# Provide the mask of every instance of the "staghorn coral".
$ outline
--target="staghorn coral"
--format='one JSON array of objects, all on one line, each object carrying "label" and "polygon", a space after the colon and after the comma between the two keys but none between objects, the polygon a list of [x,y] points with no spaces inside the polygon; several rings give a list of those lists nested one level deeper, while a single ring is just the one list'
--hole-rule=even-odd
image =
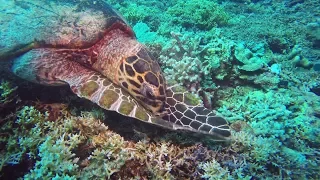
[{"label": "staghorn coral", "polygon": [[76,134],[68,135],[64,134],[58,138],[53,137],[49,135],[44,142],[39,146],[39,152],[38,156],[41,160],[36,161],[35,165],[28,174],[24,175],[24,179],[42,179],[43,177],[50,178],[72,179],[76,179],[76,176],[78,168],[76,155],[72,152],[81,142],[84,137]]},{"label": "staghorn coral", "polygon": [[[20,110],[17,114],[17,119],[14,123],[11,121],[6,122],[1,128],[2,133],[1,134],[1,141],[4,145],[4,148],[1,150],[5,150],[4,157],[6,157],[2,163],[3,166],[10,164],[19,164],[26,153],[31,158],[35,158],[37,153],[37,145],[44,140],[43,136],[47,128],[46,125],[46,115],[42,114],[33,107],[26,106]],[[18,128],[14,127],[18,126]]]},{"label": "staghorn coral", "polygon": [[[99,162],[103,161],[107,161],[111,168],[112,161],[116,165],[115,169],[119,168],[126,157],[118,156],[117,145],[121,147],[125,145],[123,139],[118,135],[111,132],[102,124],[98,120],[94,119],[90,113],[83,113],[83,115],[78,117],[71,116],[62,118],[55,121],[47,121],[48,115],[43,115],[33,107],[24,106],[19,112],[16,123],[20,126],[16,127],[9,122],[1,129],[7,131],[8,136],[1,135],[1,143],[5,143],[6,152],[0,155],[4,157],[1,162],[2,167],[11,164],[18,164],[26,157],[28,161],[32,160],[36,160],[33,168],[23,177],[26,179],[40,179],[43,177],[76,179],[83,175],[86,177],[96,177],[90,173],[90,169],[96,169],[100,166]],[[111,170],[104,169],[97,175],[100,177],[110,177],[116,170]],[[92,144],[92,147],[96,147],[95,151],[89,156],[92,149],[80,149],[88,144]],[[85,161],[89,161],[89,165],[83,167]],[[82,173],[78,173],[81,166],[83,169]],[[13,128],[13,132],[8,130]],[[86,158],[82,156],[86,153]],[[109,156],[105,155],[109,152]]]},{"label": "staghorn coral", "polygon": [[222,168],[218,162],[214,160],[212,161],[200,164],[199,167],[205,171],[204,175],[200,176],[203,178],[211,180],[215,180],[230,179],[230,175],[228,169],[226,169]]},{"label": "staghorn coral", "polygon": [[[145,163],[148,169],[148,170],[152,172],[154,178],[161,177],[165,179],[172,179],[173,177],[170,173],[171,170],[173,165],[172,163],[173,157],[177,153],[175,145],[171,145],[166,143],[162,143],[159,145],[153,144],[150,146],[145,143],[141,141],[139,142],[138,142],[136,147],[138,151],[136,155],[139,159],[141,161]],[[142,154],[137,154],[140,153]]]},{"label": "staghorn coral", "polygon": [[[44,115],[33,107],[25,106],[19,113],[16,123],[21,126],[15,127],[7,125],[8,129],[13,128],[12,136],[8,136],[1,142],[8,142],[6,145],[7,153],[1,152],[2,160],[0,165],[5,166],[11,164],[19,164],[21,160],[35,163],[29,167],[30,171],[24,175],[24,179],[40,179],[43,177],[49,177],[55,179],[63,178],[68,179],[77,179],[81,177],[86,179],[117,178],[121,177],[126,178],[152,177],[155,179],[165,179],[186,178],[190,177],[199,178],[200,174],[198,166],[201,162],[209,160],[213,157],[213,152],[200,144],[188,146],[181,146],[167,142],[156,140],[154,142],[140,141],[136,143],[124,140],[121,136],[111,131],[102,123],[93,117],[91,112],[82,112],[80,116],[76,116],[68,115],[54,121],[48,121],[49,114]],[[20,139],[18,142],[14,139]]]},{"label": "staghorn coral", "polygon": [[5,80],[1,80],[0,87],[0,108],[2,108],[9,104],[10,103],[18,100],[18,96],[17,91],[18,87],[17,86],[13,86],[10,82]]},{"label": "staghorn coral", "polygon": [[[107,177],[109,179],[111,175],[120,170],[120,169],[125,163],[125,161],[129,160],[132,152],[127,148],[128,142],[125,142],[123,138],[119,135],[109,131],[107,127],[102,124],[98,122],[93,122],[95,121],[92,117],[88,117],[89,121],[83,123],[87,125],[81,124],[82,128],[83,126],[90,127],[85,130],[93,131],[85,133],[87,134],[91,134],[90,139],[90,144],[92,144],[92,148],[93,152],[83,161],[87,161],[88,165],[84,167],[81,173],[81,177],[84,177],[90,179],[103,178]],[[96,127],[94,132],[92,128],[92,127]],[[87,131],[83,131],[84,133]]]},{"label": "staghorn coral", "polygon": [[193,145],[188,147],[184,147],[177,145],[171,143],[158,141],[154,143],[149,143],[145,141],[140,141],[135,145],[136,151],[134,157],[141,163],[139,164],[144,164],[148,170],[151,174],[153,179],[184,179],[189,178],[200,179],[200,173],[198,168],[197,168],[200,163],[208,160],[213,157],[214,152],[204,147],[200,144]]}]

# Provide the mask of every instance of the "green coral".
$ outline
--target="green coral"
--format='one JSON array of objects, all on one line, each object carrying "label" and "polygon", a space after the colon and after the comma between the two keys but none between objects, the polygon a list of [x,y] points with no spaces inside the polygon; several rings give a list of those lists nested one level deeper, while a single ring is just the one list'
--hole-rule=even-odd
[{"label": "green coral", "polygon": [[151,9],[145,6],[139,5],[135,3],[128,3],[125,12],[123,14],[124,18],[125,16],[127,20],[131,22],[138,22],[144,20],[149,16],[152,13],[147,11]]},{"label": "green coral", "polygon": [[[232,70],[233,64],[232,64],[234,53],[233,51],[235,44],[234,42],[226,39],[222,36],[221,29],[216,28],[211,30],[206,34],[206,35],[211,37],[208,37],[208,41],[210,42],[205,45],[204,45],[203,49],[200,54],[200,56],[202,60],[203,65],[202,66],[202,70],[207,78],[213,76],[215,79],[220,80],[225,80],[227,76],[231,76]],[[212,81],[211,79],[211,83],[211,84],[215,84]],[[205,87],[210,87],[208,86],[202,86]],[[202,36],[206,37],[204,33],[204,35]],[[209,81],[208,84],[210,83]]]},{"label": "green coral", "polygon": [[[152,142],[146,140],[142,140],[137,143],[126,141],[119,135],[111,131],[102,123],[94,118],[91,112],[82,112],[80,116],[68,116],[53,122],[47,121],[46,117],[33,107],[25,106],[19,113],[17,122],[20,126],[14,131],[13,138],[24,139],[24,143],[18,143],[13,139],[9,139],[7,146],[12,151],[0,154],[3,158],[1,162],[2,166],[8,165],[15,158],[13,162],[17,165],[22,158],[32,159],[35,163],[33,167],[29,167],[30,171],[24,175],[23,179],[39,179],[46,177],[53,179],[101,179],[118,177],[146,178],[162,179],[185,178],[197,173],[198,169],[196,168],[200,162],[210,159],[212,152],[206,148],[200,145],[195,145],[187,147],[181,147],[177,145],[159,140]],[[124,168],[128,166],[132,169]],[[27,154],[30,156],[21,156]],[[140,172],[141,167],[144,170]]]},{"label": "green coral", "polygon": [[[102,124],[98,120],[94,119],[91,113],[82,113],[82,116],[76,117],[63,118],[54,122],[48,121],[46,118],[49,114],[42,114],[33,107],[25,106],[18,113],[16,123],[18,128],[14,128],[15,125],[9,122],[5,126],[1,127],[2,131],[13,135],[1,137],[1,142],[5,143],[5,152],[1,152],[2,159],[0,163],[1,167],[11,164],[19,164],[22,159],[26,157],[36,160],[35,164],[29,173],[25,174],[24,179],[41,179],[45,177],[56,179],[78,179],[79,177],[110,177],[114,172],[118,171],[128,157],[128,151],[124,148],[126,144],[120,136],[111,132]],[[85,159],[80,159],[79,154],[82,151],[81,148],[84,144],[92,144],[92,147],[96,147],[92,154]],[[93,176],[92,173],[97,171],[102,168],[100,162],[107,162],[108,167],[112,167],[112,169],[102,169],[97,176]],[[84,168],[79,166],[88,160],[90,164]],[[82,174],[80,168],[83,168]],[[27,154],[29,156],[23,156]],[[80,129],[81,133],[79,134]]]},{"label": "green coral", "polygon": [[199,167],[200,168],[204,170],[204,175],[203,173],[202,178],[204,178],[210,180],[226,180],[231,178],[229,172],[227,168],[222,168],[218,162],[214,160],[208,162],[200,164]]},{"label": "green coral", "polygon": [[[196,87],[200,85],[204,88],[213,88],[217,87],[213,81],[214,80],[226,80],[228,75],[229,77],[232,72],[233,64],[232,65],[234,44],[232,41],[228,41],[221,37],[221,32],[219,29],[215,29],[206,34],[196,33],[186,31],[182,33],[171,33],[173,40],[165,46],[160,54],[160,60],[165,73],[169,80],[174,80],[188,87],[192,86]],[[210,43],[202,44],[203,40],[210,41]],[[208,34],[212,35],[213,37],[205,39]]]},{"label": "green coral", "polygon": [[133,27],[133,29],[139,42],[146,43],[152,43],[150,42],[156,43],[157,40],[158,42],[160,38],[158,37],[156,32],[151,32],[150,27],[146,24],[141,22],[137,22]]},{"label": "green coral", "polygon": [[55,137],[49,136],[46,139],[39,147],[39,152],[38,156],[41,160],[36,161],[34,168],[30,172],[24,176],[24,179],[42,179],[43,177],[50,178],[59,178],[63,179],[65,178],[77,180],[76,175],[78,172],[78,166],[76,163],[78,159],[74,156],[76,156],[72,151],[80,144],[84,137],[77,134],[72,134],[68,135],[64,134],[56,139]]},{"label": "green coral", "polygon": [[[320,138],[316,138],[315,132],[319,132],[320,126],[316,123],[318,118],[314,114],[317,110],[319,106],[319,97],[311,93],[303,93],[293,90],[289,91],[285,89],[271,90],[267,92],[259,91],[252,88],[244,87],[238,87],[231,92],[225,89],[225,93],[230,93],[235,95],[228,95],[231,99],[225,99],[224,102],[229,108],[223,107],[218,109],[219,112],[232,122],[235,127],[240,122],[245,123],[250,134],[242,133],[234,133],[235,142],[239,142],[247,148],[236,151],[243,152],[249,156],[246,159],[248,164],[251,161],[256,164],[256,169],[250,171],[252,175],[256,172],[261,178],[262,174],[258,171],[263,171],[264,176],[276,176],[268,171],[265,165],[269,163],[281,171],[286,172],[286,176],[295,177],[305,177],[305,173],[303,175],[295,168],[300,166],[300,170],[312,174],[317,171],[315,165],[318,161],[313,158],[316,154],[315,149],[308,147],[307,142],[318,142]],[[241,129],[245,130],[244,125]]]},{"label": "green coral", "polygon": [[163,64],[164,72],[169,79],[167,80],[172,80],[185,85],[189,86],[194,83],[199,83],[201,80],[201,73],[202,65],[200,60],[197,56],[197,51],[199,51],[197,45],[199,41],[199,38],[191,38],[191,34],[187,34],[181,35],[183,34],[172,33],[173,38],[174,38],[168,46],[164,47],[162,51],[160,56],[160,60]]},{"label": "green coral", "polygon": [[281,79],[279,75],[273,73],[267,72],[260,74],[256,76],[253,76],[249,78],[247,78],[248,80],[253,79],[253,83],[259,85],[263,88],[267,90],[269,90],[278,88],[279,84],[281,81]]},{"label": "green coral", "polygon": [[238,68],[245,71],[249,71],[248,72],[260,70],[263,67],[271,60],[264,56],[265,54],[264,44],[261,43],[254,46],[250,49],[248,46],[250,45],[248,45],[243,42],[242,42],[236,45],[235,52],[234,54],[236,58],[241,64]]},{"label": "green coral", "polygon": [[[95,148],[88,158],[89,162],[90,162],[88,166],[84,167],[81,173],[81,177],[85,177],[87,179],[102,179],[106,177],[109,179],[111,175],[120,170],[121,167],[125,164],[126,160],[130,159],[131,152],[126,148],[127,144],[121,136],[112,132],[106,129],[108,128],[101,123],[102,128],[99,131],[93,132],[89,129],[86,129],[90,131],[94,134],[91,138],[92,146]],[[96,127],[99,123],[97,125],[97,122],[89,116],[89,121],[83,122],[82,126]],[[85,130],[81,132],[87,132]]]},{"label": "green coral", "polygon": [[152,15],[159,13],[160,13],[160,10],[157,8],[148,5],[148,1],[139,1],[135,2],[127,1],[118,2],[120,1],[113,2],[112,1],[114,0],[107,0],[111,2],[110,4],[114,5],[115,8],[121,12],[121,13],[130,24],[135,24],[142,21],[146,21],[152,17]]},{"label": "green coral", "polygon": [[0,107],[2,104],[6,104],[12,101],[13,101],[13,99],[17,97],[16,91],[18,87],[17,86],[13,86],[9,81],[2,80],[0,86]]},{"label": "green coral", "polygon": [[[5,125],[0,128],[4,134],[10,134],[11,131],[13,131],[14,135],[6,136],[2,137],[1,141],[5,143],[5,148],[6,152],[4,155],[5,158],[3,160],[2,165],[14,164],[18,164],[22,159],[23,155],[27,153],[30,158],[35,158],[37,154],[37,145],[44,141],[43,137],[47,129],[45,121],[47,116],[42,114],[33,107],[25,106],[17,114],[17,119],[15,123],[9,121]],[[13,128],[17,126],[20,128]]]},{"label": "green coral", "polygon": [[168,7],[167,13],[168,13],[173,16],[173,21],[174,23],[178,23],[185,27],[189,28],[194,27],[194,26],[204,30],[209,30],[214,27],[223,25],[225,25],[228,23],[229,17],[225,10],[220,6],[216,3],[208,0],[204,0],[200,1],[196,0],[184,1],[180,0],[173,6],[169,8]]}]

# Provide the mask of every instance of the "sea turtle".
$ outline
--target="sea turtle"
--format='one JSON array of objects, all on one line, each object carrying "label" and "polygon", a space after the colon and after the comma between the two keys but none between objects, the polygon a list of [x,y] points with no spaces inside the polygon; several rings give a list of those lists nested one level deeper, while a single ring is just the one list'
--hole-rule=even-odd
[{"label": "sea turtle", "polygon": [[66,1],[42,1],[28,0],[26,1],[12,1],[1,9],[2,13],[0,20],[2,25],[0,58],[1,62],[9,62],[11,71],[18,76],[29,81],[45,85],[56,86],[68,84],[74,93],[80,97],[85,98],[97,104],[104,109],[116,111],[120,114],[175,130],[180,129],[212,135],[216,140],[224,140],[229,138],[231,134],[229,127],[225,119],[218,116],[213,112],[201,106],[200,100],[194,95],[188,92],[180,86],[167,84],[164,78],[158,63],[154,59],[145,46],[137,41],[134,33],[126,21],[109,5],[103,1],[86,2]]}]

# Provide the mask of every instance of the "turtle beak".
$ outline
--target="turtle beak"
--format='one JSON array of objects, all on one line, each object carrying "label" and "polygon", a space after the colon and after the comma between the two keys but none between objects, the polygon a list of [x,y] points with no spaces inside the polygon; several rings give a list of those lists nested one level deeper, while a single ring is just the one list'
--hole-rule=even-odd
[{"label": "turtle beak", "polygon": [[157,115],[156,116],[162,117],[168,114],[168,113],[165,108],[165,103],[163,102],[159,110],[153,114]]}]

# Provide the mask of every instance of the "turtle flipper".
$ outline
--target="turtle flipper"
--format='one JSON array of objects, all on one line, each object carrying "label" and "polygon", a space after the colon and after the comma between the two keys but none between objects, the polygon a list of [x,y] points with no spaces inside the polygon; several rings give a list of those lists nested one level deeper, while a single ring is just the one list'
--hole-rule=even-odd
[{"label": "turtle flipper", "polygon": [[200,105],[200,99],[194,95],[190,93],[185,89],[179,86],[169,86],[166,93],[167,97],[166,108],[169,113],[163,117],[163,119],[174,123],[181,126],[186,127],[193,129],[202,133],[214,135],[218,138],[225,139],[229,138],[231,135],[230,128],[227,122],[223,117],[217,116],[215,112],[208,109]]},{"label": "turtle flipper", "polygon": [[27,44],[24,44],[15,46],[8,50],[4,48],[3,50],[0,50],[0,61],[6,60],[10,60],[19,56],[34,48],[35,48],[35,43],[31,43]]}]

